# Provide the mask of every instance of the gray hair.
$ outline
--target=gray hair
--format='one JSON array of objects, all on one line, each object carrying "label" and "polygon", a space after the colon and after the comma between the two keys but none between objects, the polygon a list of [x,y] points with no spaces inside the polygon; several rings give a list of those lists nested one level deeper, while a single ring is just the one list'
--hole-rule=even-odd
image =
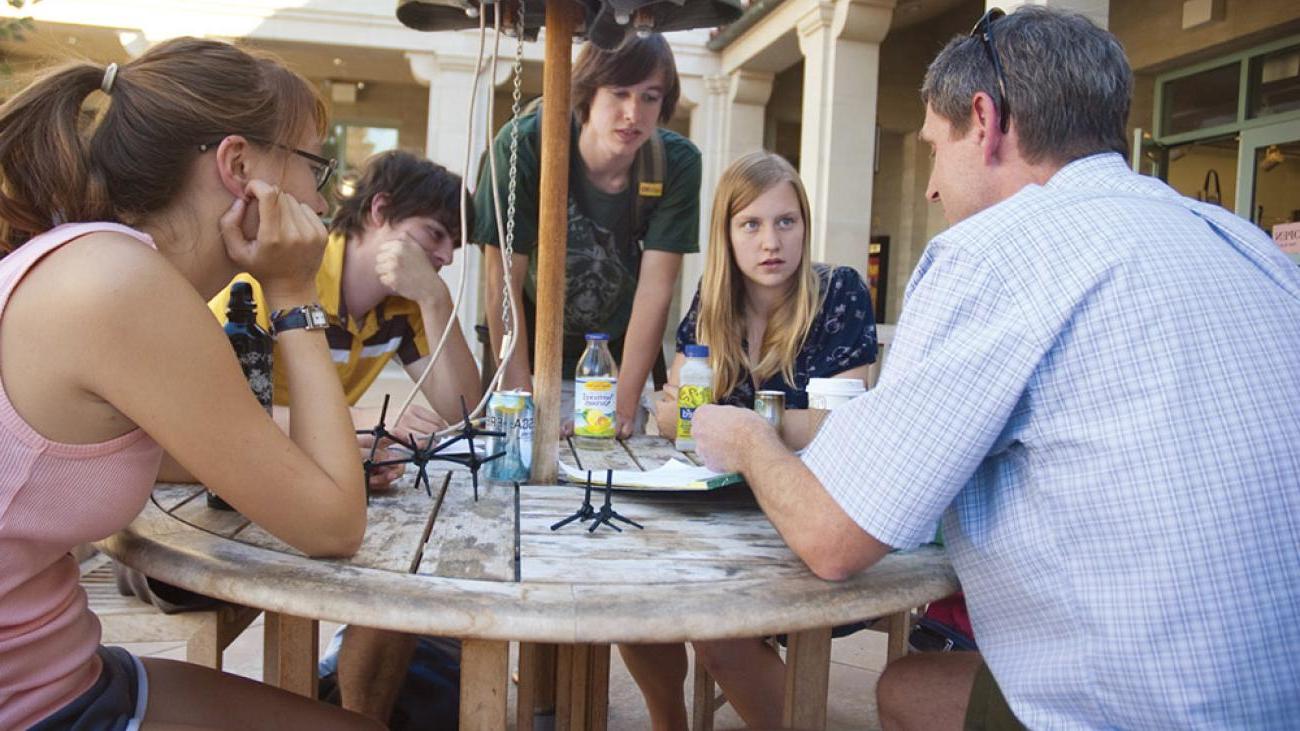
[{"label": "gray hair", "polygon": [[[1083,16],[1036,6],[1023,6],[1010,15],[993,22],[992,35],[1005,77],[1007,101],[1018,135],[1020,152],[1031,164],[1046,160],[1063,164],[1099,152],[1113,151],[1128,155],[1126,127],[1133,84],[1132,72],[1118,39]],[[981,39],[961,35],[951,40],[928,67],[921,89],[922,101],[950,123],[954,135],[964,135],[969,128],[973,96],[982,91],[999,103],[997,76]]]}]

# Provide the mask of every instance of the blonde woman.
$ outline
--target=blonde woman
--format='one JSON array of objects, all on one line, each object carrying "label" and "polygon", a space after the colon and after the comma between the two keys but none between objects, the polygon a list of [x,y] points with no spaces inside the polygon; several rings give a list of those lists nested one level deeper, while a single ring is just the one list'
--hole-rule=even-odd
[{"label": "blonde woman", "polygon": [[808,402],[806,389],[810,378],[864,378],[877,353],[874,318],[867,286],[855,269],[816,264],[810,260],[809,207],[803,185],[794,168],[778,154],[756,151],[735,161],[724,173],[716,192],[705,270],[694,299],[677,332],[677,353],[656,413],[660,434],[672,434],[676,427],[676,393],[685,345],[699,343],[709,345],[715,402],[752,408],[757,390],[784,391],[789,426],[783,435],[792,446],[802,447],[811,437],[813,419],[802,418]]},{"label": "blonde woman", "polygon": [[[757,151],[736,160],[723,175],[716,192],[705,270],[692,306],[677,330],[677,354],[656,413],[660,433],[674,433],[676,414],[676,390],[687,344],[709,345],[715,402],[752,408],[756,390],[784,391],[787,409],[783,437],[793,447],[805,446],[820,420],[808,408],[807,384],[811,377],[864,379],[876,353],[876,335],[869,293],[861,276],[850,267],[831,267],[811,262],[807,196],[796,170],[779,155]],[[697,660],[705,664],[747,726],[780,728],[784,668],[777,653],[760,638],[694,643]],[[654,729],[685,728],[686,720],[683,687],[687,662],[683,645],[625,645],[620,648],[626,663],[646,697]]]}]

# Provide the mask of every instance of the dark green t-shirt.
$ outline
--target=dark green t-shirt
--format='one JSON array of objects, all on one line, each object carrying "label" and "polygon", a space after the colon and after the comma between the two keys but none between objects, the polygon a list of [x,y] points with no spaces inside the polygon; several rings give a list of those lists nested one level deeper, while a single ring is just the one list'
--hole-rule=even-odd
[{"label": "dark green t-shirt", "polygon": [[[656,130],[664,144],[666,166],[663,195],[643,224],[644,233],[638,242],[637,232],[631,230],[636,191],[633,180],[620,194],[608,194],[591,185],[577,151],[577,125],[572,136],[566,255],[565,332],[565,373],[569,372],[580,355],[583,335],[588,332],[607,332],[615,341],[623,338],[630,318],[643,248],[684,254],[698,252],[699,196],[701,177],[701,155],[691,141],[667,129]],[[540,164],[539,113],[521,116],[518,148],[517,193],[514,252],[531,256],[525,298],[535,303],[536,259],[532,256],[537,241]],[[485,157],[475,196],[475,225],[472,241],[499,247],[489,172]],[[510,123],[505,124],[494,142],[503,223],[506,219],[509,176]]]}]

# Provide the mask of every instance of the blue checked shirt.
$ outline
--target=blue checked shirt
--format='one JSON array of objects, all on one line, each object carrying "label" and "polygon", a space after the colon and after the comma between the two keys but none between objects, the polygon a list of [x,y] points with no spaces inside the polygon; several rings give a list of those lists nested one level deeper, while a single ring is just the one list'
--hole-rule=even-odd
[{"label": "blue checked shirt", "polygon": [[1132,173],[1118,154],[1102,154],[1072,162],[1043,186],[1032,186],[947,230],[929,244],[908,286],[893,347],[876,388],[833,413],[803,459],[838,503],[867,533],[892,546],[909,547],[930,539],[940,518],[986,661],[1018,718],[1031,728],[1273,729],[1300,725],[1300,656],[1293,631],[1300,614],[1300,271],[1258,229],[1221,208],[1184,199],[1160,181]]}]

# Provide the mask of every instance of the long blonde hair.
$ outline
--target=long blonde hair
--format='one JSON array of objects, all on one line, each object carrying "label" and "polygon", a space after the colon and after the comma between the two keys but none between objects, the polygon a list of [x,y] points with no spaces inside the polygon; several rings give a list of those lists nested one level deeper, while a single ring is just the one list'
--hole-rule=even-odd
[{"label": "long blonde hair", "polygon": [[[794,365],[821,304],[822,292],[811,258],[809,204],[805,190],[797,172],[785,159],[773,153],[761,151],[745,155],[731,164],[723,174],[716,189],[711,221],[709,245],[701,283],[696,342],[709,346],[715,396],[720,398],[731,392],[742,378],[742,370],[747,367],[759,384],[779,372],[788,384],[794,385]],[[741,343],[745,333],[744,302],[746,280],[735,261],[730,236],[731,218],[774,186],[788,182],[795,190],[804,224],[801,260],[787,290],[771,313],[762,340],[758,362],[752,364]]]}]

